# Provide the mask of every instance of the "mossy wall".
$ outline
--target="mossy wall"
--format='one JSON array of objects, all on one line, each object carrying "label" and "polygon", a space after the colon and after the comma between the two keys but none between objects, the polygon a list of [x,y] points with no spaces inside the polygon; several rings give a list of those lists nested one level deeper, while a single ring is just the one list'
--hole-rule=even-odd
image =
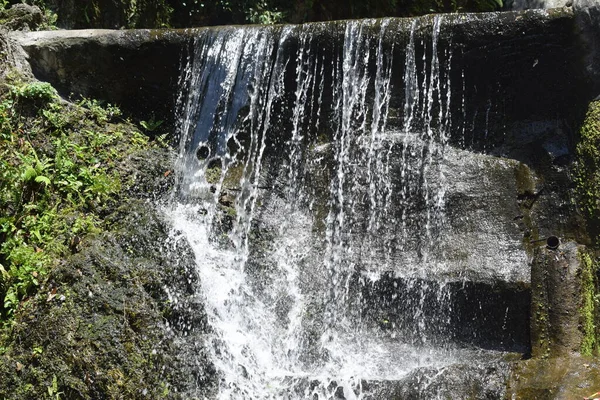
[{"label": "mossy wall", "polygon": [[586,355],[597,354],[599,341],[598,330],[598,287],[597,276],[600,265],[595,251],[600,244],[600,101],[590,102],[586,116],[580,130],[580,136],[576,151],[576,163],[573,176],[578,207],[586,219],[588,232],[592,242],[590,250],[580,253],[581,270],[580,274],[581,286],[580,313],[580,326],[584,336],[581,347],[581,354]]},{"label": "mossy wall", "polygon": [[595,318],[596,311],[594,301],[596,290],[595,276],[592,272],[593,266],[588,249],[573,242],[564,242],[556,249],[550,249],[543,245],[536,247],[534,251],[531,280],[532,289],[531,320],[531,356],[539,359],[563,357],[578,353],[590,356],[596,347]]},{"label": "mossy wall", "polygon": [[600,245],[600,101],[593,101],[589,106],[586,117],[580,130],[580,138],[577,148],[577,162],[573,176],[576,187],[577,203],[582,214],[586,217],[588,224],[588,229],[593,241],[596,245]]},{"label": "mossy wall", "polygon": [[[537,249],[532,269],[532,348],[534,357],[556,356],[563,353],[553,351],[553,346],[565,338],[565,334],[553,335],[552,331],[564,324],[569,314],[577,313],[576,321],[580,337],[573,343],[578,345],[572,349],[586,356],[597,355],[600,342],[598,332],[598,286],[597,277],[599,266],[596,250],[600,244],[599,230],[600,224],[600,101],[592,101],[589,106],[586,116],[581,127],[579,141],[576,148],[576,160],[572,175],[575,185],[575,194],[577,206],[587,223],[587,230],[591,238],[591,242],[588,248],[580,247],[576,254],[577,260],[565,264],[568,253],[563,244],[556,253],[546,249]],[[561,319],[552,321],[552,315],[557,313],[556,307],[567,307],[572,303],[572,311],[564,313]],[[556,304],[552,304],[552,296],[560,300]],[[577,266],[575,270],[570,271],[571,265]],[[573,279],[569,278],[570,272],[574,273]]]},{"label": "mossy wall", "polygon": [[582,251],[579,253],[580,263],[580,271],[579,275],[581,283],[580,316],[580,326],[583,336],[580,351],[582,355],[590,356],[598,353],[598,348],[599,338],[597,328],[598,315],[597,298],[597,285],[596,272],[598,269],[598,264],[591,253],[587,251]]}]

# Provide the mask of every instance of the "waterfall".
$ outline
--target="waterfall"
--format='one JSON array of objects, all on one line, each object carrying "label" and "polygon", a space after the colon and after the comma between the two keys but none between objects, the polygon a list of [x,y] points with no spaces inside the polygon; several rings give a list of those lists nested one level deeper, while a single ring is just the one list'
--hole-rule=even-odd
[{"label": "waterfall", "polygon": [[[472,262],[461,253],[468,244],[455,245],[456,228],[447,213],[447,193],[455,188],[456,164],[481,165],[481,161],[466,159],[464,148],[450,146],[452,136],[463,137],[467,119],[464,102],[464,74],[458,71],[459,80],[452,80],[453,47],[441,38],[445,18],[439,16],[408,20],[390,19],[272,27],[230,27],[198,31],[181,76],[178,119],[179,151],[176,188],[165,211],[173,226],[172,235],[189,241],[195,253],[200,283],[199,294],[203,299],[210,328],[203,339],[219,376],[218,399],[357,399],[380,398],[371,382],[399,381],[418,369],[434,368],[437,372],[452,364],[497,359],[516,346],[478,347],[477,331],[462,333],[457,305],[472,269],[490,275],[485,268],[503,256],[501,239],[493,246],[474,240],[483,256]],[[512,274],[494,269],[493,275]]]}]

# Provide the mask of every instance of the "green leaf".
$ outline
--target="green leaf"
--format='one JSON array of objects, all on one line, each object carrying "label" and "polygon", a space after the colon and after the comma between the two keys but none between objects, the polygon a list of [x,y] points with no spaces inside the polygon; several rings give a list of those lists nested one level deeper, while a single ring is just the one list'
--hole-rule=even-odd
[{"label": "green leaf", "polygon": [[151,116],[150,120],[146,121],[140,121],[140,125],[145,129],[150,132],[154,131],[155,130],[161,125],[162,125],[164,121],[160,120],[155,120],[155,118]]},{"label": "green leaf", "polygon": [[17,305],[18,303],[17,295],[14,290],[14,287],[11,287],[6,294],[4,300],[4,308],[7,309],[11,309]]},{"label": "green leaf", "polygon": [[32,230],[31,233],[39,242],[42,242],[42,237],[39,231],[40,230]]},{"label": "green leaf", "polygon": [[38,176],[38,172],[37,171],[33,166],[29,165],[28,165],[22,175],[22,179],[26,182],[28,182],[32,180]]},{"label": "green leaf", "polygon": [[48,177],[41,175],[37,175],[39,176],[35,177],[35,182],[44,184],[47,186],[51,185],[51,181]]},{"label": "green leaf", "polygon": [[4,280],[8,280],[10,277],[10,275],[6,270],[2,264],[0,264],[0,274]]}]

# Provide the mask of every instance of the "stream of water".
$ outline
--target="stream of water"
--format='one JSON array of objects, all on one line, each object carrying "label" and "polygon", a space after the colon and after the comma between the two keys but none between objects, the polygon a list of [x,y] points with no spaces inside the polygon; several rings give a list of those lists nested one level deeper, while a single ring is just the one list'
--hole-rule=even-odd
[{"label": "stream of water", "polygon": [[[251,27],[199,31],[181,78],[179,121],[180,143],[176,190],[166,211],[173,225],[173,234],[189,241],[194,251],[210,330],[205,343],[219,376],[218,399],[358,399],[379,398],[367,384],[372,381],[398,381],[419,368],[442,370],[450,364],[498,359],[502,351],[487,350],[455,340],[453,293],[446,278],[462,279],[444,246],[452,230],[447,217],[448,164],[461,158],[461,150],[448,146],[451,130],[464,131],[464,125],[453,127],[451,85],[452,46],[440,44],[441,15],[431,19],[346,21],[333,26],[344,33],[327,41],[314,36],[315,26]],[[384,40],[400,30],[408,34],[401,40]]]}]

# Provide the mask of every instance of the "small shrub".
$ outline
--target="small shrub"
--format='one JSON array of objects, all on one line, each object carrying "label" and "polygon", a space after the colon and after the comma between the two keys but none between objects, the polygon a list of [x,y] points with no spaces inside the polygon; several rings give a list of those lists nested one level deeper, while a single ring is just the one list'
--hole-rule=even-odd
[{"label": "small shrub", "polygon": [[31,82],[33,83],[28,83],[18,86],[12,86],[11,91],[12,95],[17,99],[34,100],[34,101],[39,100],[46,102],[50,102],[58,98],[58,94],[52,85],[48,83],[44,82]]},{"label": "small shrub", "polygon": [[284,13],[276,9],[271,9],[269,5],[265,0],[258,1],[254,6],[249,8],[246,14],[246,18],[249,23],[256,24],[271,25],[281,23],[284,21]]},{"label": "small shrub", "polygon": [[105,123],[111,121],[115,118],[121,116],[122,114],[121,110],[116,106],[110,104],[110,103],[104,106],[102,102],[94,99],[89,99],[85,98],[78,102],[78,105],[88,109],[99,123]]}]

